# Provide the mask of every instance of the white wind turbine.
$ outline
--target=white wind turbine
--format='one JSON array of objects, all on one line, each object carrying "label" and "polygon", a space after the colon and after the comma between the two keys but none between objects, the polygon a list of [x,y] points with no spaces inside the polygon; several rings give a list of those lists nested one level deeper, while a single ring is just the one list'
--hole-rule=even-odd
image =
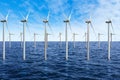
[{"label": "white wind turbine", "polygon": [[26,48],[25,50],[26,45],[25,40],[25,32],[28,20],[28,19],[30,13],[29,11],[25,18],[23,15],[24,19],[20,21],[23,23],[23,60],[27,59],[26,58],[26,53],[25,55]]},{"label": "white wind turbine", "polygon": [[11,49],[11,36],[15,34],[11,33],[9,33],[9,46]]},{"label": "white wind turbine", "polygon": [[91,17],[90,20],[86,20],[85,23],[87,23],[87,60],[89,60],[89,49],[90,51],[89,46],[89,33],[90,25],[93,30],[95,34],[95,31],[93,27],[91,21]]},{"label": "white wind turbine", "polygon": [[98,33],[98,48],[100,48],[100,36],[104,34],[102,34]]},{"label": "white wind turbine", "polygon": [[36,49],[36,36],[41,34],[34,33],[34,46]]},{"label": "white wind turbine", "polygon": [[113,21],[109,20],[105,22],[108,24],[108,60],[110,60],[110,46],[111,48],[110,39],[110,23],[113,31],[115,31],[113,29],[112,22]]},{"label": "white wind turbine", "polygon": [[[71,28],[70,21],[72,12],[72,10],[69,16],[66,20],[64,20],[65,25],[66,23],[65,31],[65,35],[66,47],[66,60],[68,60],[68,30],[67,29],[69,24],[70,30]],[[72,31],[72,30],[71,29],[71,31]]]},{"label": "white wind turbine", "polygon": [[[110,37],[111,39],[110,44],[111,44],[113,40],[112,41],[113,35],[117,35],[113,33],[110,33]],[[110,46],[111,48],[111,45]]]},{"label": "white wind turbine", "polygon": [[85,37],[85,46],[87,49],[87,33],[85,32],[83,36],[84,39]]},{"label": "white wind turbine", "polygon": [[75,33],[73,33],[73,46],[75,49],[75,39],[76,35],[79,35]]},{"label": "white wind turbine", "polygon": [[9,11],[5,18],[3,18],[0,22],[4,23],[3,24],[3,60],[5,60],[5,23],[7,28],[8,28],[7,24],[7,20],[9,15]]},{"label": "white wind turbine", "polygon": [[23,37],[23,33],[21,31],[20,34],[20,44],[22,48],[22,44],[24,43],[22,43],[23,39],[22,35]]},{"label": "white wind turbine", "polygon": [[49,24],[49,18],[50,12],[48,12],[48,14],[47,18],[43,20],[43,23],[45,23],[44,36],[44,57],[46,61],[47,59],[47,23],[52,32],[52,29]]},{"label": "white wind turbine", "polygon": [[62,47],[62,43],[61,39],[62,33],[59,33],[59,40],[60,44],[59,42],[59,47]]}]

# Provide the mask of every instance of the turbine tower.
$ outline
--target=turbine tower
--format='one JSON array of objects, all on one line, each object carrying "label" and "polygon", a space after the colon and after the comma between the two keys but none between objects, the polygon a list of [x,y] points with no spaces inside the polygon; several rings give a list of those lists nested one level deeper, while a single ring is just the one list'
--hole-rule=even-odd
[{"label": "turbine tower", "polygon": [[9,15],[9,11],[8,13],[4,19],[0,21],[1,22],[3,23],[3,60],[5,60],[5,23],[7,28],[8,28],[7,24],[7,20]]},{"label": "turbine tower", "polygon": [[9,46],[11,49],[11,36],[15,34],[9,33]]},{"label": "turbine tower", "polygon": [[89,33],[90,25],[93,30],[95,35],[95,31],[92,25],[91,20],[92,19],[85,21],[85,22],[87,25],[87,60],[89,60],[89,49],[90,51],[89,46]]},{"label": "turbine tower", "polygon": [[98,48],[100,48],[100,36],[104,34],[102,34],[98,33]]},{"label": "turbine tower", "polygon": [[75,49],[75,39],[76,35],[79,35],[75,33],[73,33],[73,46]]},{"label": "turbine tower", "polygon": [[[65,31],[65,35],[66,47],[66,60],[68,60],[68,30],[67,29],[69,24],[70,29],[71,29],[70,22],[72,11],[71,12],[69,16],[66,20],[64,20],[65,25],[66,23]],[[71,30],[71,31],[72,31],[73,30]]]},{"label": "turbine tower", "polygon": [[112,22],[113,21],[109,20],[105,22],[108,24],[108,60],[110,60],[110,45],[111,47],[110,40],[110,23],[113,30]]},{"label": "turbine tower", "polygon": [[41,34],[34,33],[34,46],[36,49],[36,36]]},{"label": "turbine tower", "polygon": [[28,15],[27,13],[26,18],[25,16],[23,20],[20,21],[23,23],[23,60],[27,59],[26,58],[26,55],[25,50],[26,52],[25,46],[26,48],[25,37],[25,32],[28,20],[28,19],[30,12],[28,12]]},{"label": "turbine tower", "polygon": [[49,27],[52,31],[52,29],[49,24],[49,18],[50,12],[48,12],[48,14],[47,18],[43,20],[44,25],[45,23],[44,36],[44,57],[46,61],[47,59],[47,23]]}]

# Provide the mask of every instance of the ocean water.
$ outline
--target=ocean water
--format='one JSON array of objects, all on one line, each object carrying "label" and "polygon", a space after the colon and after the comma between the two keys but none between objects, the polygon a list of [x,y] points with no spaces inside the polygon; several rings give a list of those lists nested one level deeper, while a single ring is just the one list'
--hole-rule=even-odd
[{"label": "ocean water", "polygon": [[101,42],[101,46],[98,50],[98,43],[96,42],[90,42],[90,59],[88,62],[86,59],[86,52],[85,43],[83,42],[76,42],[76,48],[73,48],[73,43],[71,42],[69,42],[69,58],[67,62],[65,59],[65,44],[63,41],[62,45],[62,48],[59,48],[59,43],[57,42],[49,42],[48,45],[47,56],[48,58],[45,62],[44,57],[44,42],[37,42],[36,48],[33,47],[34,42],[26,42],[26,58],[25,62],[22,58],[22,49],[20,45],[20,42],[12,42],[12,46],[10,49],[7,41],[6,44],[6,59],[4,62],[2,59],[2,42],[0,42],[0,80],[120,80],[120,42],[112,42],[111,45],[111,59],[109,62],[107,59],[107,42]]}]

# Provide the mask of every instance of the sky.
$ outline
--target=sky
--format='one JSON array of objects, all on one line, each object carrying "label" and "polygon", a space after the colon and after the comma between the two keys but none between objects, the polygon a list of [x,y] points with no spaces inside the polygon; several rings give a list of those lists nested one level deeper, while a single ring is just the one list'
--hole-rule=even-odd
[{"label": "sky", "polygon": [[[120,15],[120,0],[0,0],[0,20],[7,15],[8,11],[9,12],[8,23],[9,32],[15,34],[11,37],[12,39],[12,41],[20,41],[20,32],[24,31],[23,30],[23,24],[19,21],[22,20],[24,15],[25,17],[30,10],[30,14],[28,20],[28,27],[26,27],[26,41],[32,41],[34,40],[33,35],[35,33],[41,34],[37,36],[36,35],[36,40],[39,41],[43,41],[44,39],[44,29],[45,23],[44,25],[43,20],[47,17],[48,13],[49,12],[50,12],[49,23],[52,28],[53,32],[51,31],[49,27],[47,27],[47,32],[53,35],[49,35],[49,41],[59,41],[59,37],[58,36],[60,31],[62,34],[62,41],[65,41],[65,23],[62,21],[66,19],[66,15],[68,17],[72,9],[72,13],[70,23],[72,28],[72,32],[71,33],[69,25],[68,27],[68,40],[70,41],[74,40],[72,38],[72,33],[76,33],[80,35],[76,35],[76,41],[84,41],[85,39],[84,35],[87,30],[87,25],[85,22],[86,20],[91,19],[93,27],[94,27],[96,35],[95,36],[94,32],[90,26],[90,41],[97,41],[98,33],[105,34],[101,36],[101,41],[107,41],[107,29],[108,27],[105,21],[111,18],[114,29],[114,33],[117,34],[113,36],[113,40],[115,41],[119,41],[120,39]],[[5,40],[7,41],[9,40],[7,27],[5,27]],[[0,41],[2,41],[2,33],[3,25],[1,22],[0,27]],[[110,28],[110,32],[113,33],[113,31],[111,27]]]}]

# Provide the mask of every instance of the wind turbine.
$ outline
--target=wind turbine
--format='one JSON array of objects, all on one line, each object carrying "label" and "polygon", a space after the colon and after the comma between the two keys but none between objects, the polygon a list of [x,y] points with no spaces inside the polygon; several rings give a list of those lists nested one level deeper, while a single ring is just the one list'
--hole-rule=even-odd
[{"label": "wind turbine", "polygon": [[11,36],[15,34],[9,33],[9,46],[11,49]]},{"label": "wind turbine", "polygon": [[86,20],[85,22],[87,25],[87,60],[89,60],[89,49],[90,51],[89,46],[89,33],[90,25],[93,30],[95,34],[95,31],[93,27],[91,21],[91,17],[90,20]]},{"label": "wind turbine", "polygon": [[98,48],[100,48],[100,36],[104,34],[102,34],[98,33]]},{"label": "wind turbine", "polygon": [[34,46],[36,49],[36,36],[41,34],[34,33]]},{"label": "wind turbine", "polygon": [[62,47],[62,44],[61,39],[62,33],[59,33],[59,40],[60,42],[59,47]]},{"label": "wind turbine", "polygon": [[108,60],[110,60],[110,45],[111,47],[110,42],[110,23],[113,30],[112,22],[113,21],[109,20],[105,22],[108,24]]},{"label": "wind turbine", "polygon": [[25,32],[28,20],[28,19],[30,12],[29,11],[27,15],[26,16],[26,18],[25,16],[23,20],[20,21],[23,23],[23,60],[27,59],[26,58],[26,53],[25,55],[26,48],[25,50],[26,45],[25,40]]},{"label": "wind turbine", "polygon": [[47,18],[43,20],[43,23],[45,23],[44,36],[44,57],[46,61],[47,59],[47,23],[49,27],[52,31],[52,29],[49,24],[49,18],[50,12],[48,12],[48,14]]},{"label": "wind turbine", "polygon": [[85,31],[85,35],[84,33],[83,38],[85,38],[85,44],[86,46],[85,47],[87,48],[87,33]]},{"label": "wind turbine", "polygon": [[[111,38],[110,36],[111,40],[110,42],[111,44],[113,40],[112,39],[113,37],[112,36],[117,34],[111,33],[110,34]],[[111,45],[110,46],[111,48]]]},{"label": "wind turbine", "polygon": [[22,48],[22,44],[24,43],[22,43],[23,39],[22,35],[23,37],[23,33],[21,31],[20,34],[21,46]]},{"label": "wind turbine", "polygon": [[0,21],[1,22],[3,23],[3,60],[5,60],[5,23],[7,28],[8,28],[7,24],[7,20],[9,15],[9,11],[8,13],[4,19]]},{"label": "wind turbine", "polygon": [[[70,21],[72,12],[72,10],[69,16],[66,20],[64,20],[65,25],[66,23],[65,31],[65,35],[66,47],[66,60],[68,60],[68,30],[67,29],[69,24],[70,30],[71,28]],[[72,30],[71,29],[71,31],[72,31]]]},{"label": "wind turbine", "polygon": [[75,39],[76,35],[79,35],[75,33],[73,33],[73,46],[75,49]]}]

